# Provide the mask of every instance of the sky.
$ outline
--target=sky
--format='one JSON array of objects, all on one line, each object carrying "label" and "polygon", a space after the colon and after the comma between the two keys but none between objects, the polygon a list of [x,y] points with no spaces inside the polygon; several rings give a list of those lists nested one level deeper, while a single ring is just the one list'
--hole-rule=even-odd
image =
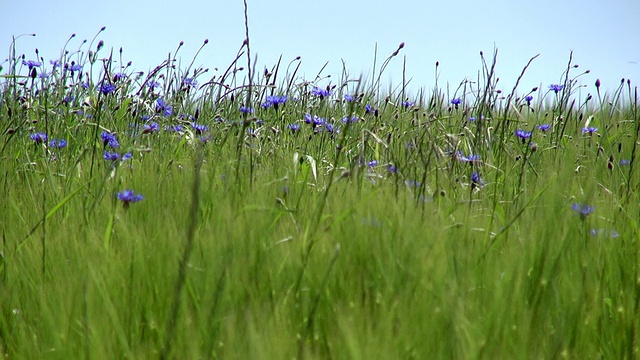
[{"label": "sky", "polygon": [[[640,10],[640,0],[544,0],[532,1],[486,0],[431,1],[387,0],[356,1],[348,0],[299,1],[287,0],[247,0],[249,8],[249,27],[252,56],[257,56],[257,71],[272,67],[281,55],[284,66],[298,56],[302,57],[301,73],[306,80],[313,80],[327,62],[323,75],[331,75],[334,83],[338,82],[344,63],[350,76],[355,79],[361,75],[370,79],[377,47],[378,65],[404,42],[405,46],[390,64],[383,78],[383,87],[401,84],[403,66],[412,91],[431,90],[435,84],[435,63],[438,62],[439,87],[452,94],[463,79],[476,80],[481,67],[480,50],[490,61],[495,47],[498,51],[496,71],[500,79],[498,88],[509,93],[529,59],[539,53],[523,77],[519,91],[523,94],[535,86],[547,87],[560,82],[572,50],[574,63],[580,66],[571,73],[576,75],[588,69],[590,73],[579,78],[585,92],[595,92],[595,79],[600,79],[604,89],[612,93],[624,78],[640,82],[640,22],[636,20]],[[0,64],[8,57],[12,37],[35,32],[35,37],[19,37],[16,46],[16,55],[26,54],[27,59],[35,59],[34,49],[38,49],[48,65],[48,59],[57,58],[70,35],[77,34],[67,48],[88,50],[81,40],[91,40],[102,26],[107,28],[97,36],[106,43],[102,55],[113,49],[115,54],[122,46],[124,62],[132,61],[134,70],[146,72],[163,61],[184,40],[179,56],[185,68],[205,39],[210,40],[196,59],[195,66],[210,68],[209,77],[224,71],[234,58],[245,37],[243,4],[242,0],[184,0],[173,2],[118,0],[91,2],[72,0],[28,2],[9,2],[4,0],[0,30]]]}]

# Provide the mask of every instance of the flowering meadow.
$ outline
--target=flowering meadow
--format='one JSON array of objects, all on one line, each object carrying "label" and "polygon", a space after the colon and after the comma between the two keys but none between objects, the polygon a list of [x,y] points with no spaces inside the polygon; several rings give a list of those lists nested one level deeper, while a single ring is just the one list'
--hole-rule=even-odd
[{"label": "flowering meadow", "polygon": [[179,61],[181,44],[159,66],[144,72],[133,69],[122,50],[109,50],[97,37],[77,47],[73,36],[57,57],[12,52],[0,68],[0,178],[2,192],[0,260],[0,359],[112,359],[116,358],[241,359],[613,358],[640,358],[640,282],[638,137],[640,126],[637,87],[624,78],[619,84],[582,83],[586,71],[568,59],[566,69],[557,69],[558,83],[520,90],[518,80],[505,88],[496,79],[497,52],[479,55],[479,78],[443,86],[435,75],[434,85],[416,92],[404,82],[385,88],[379,82],[388,66],[397,66],[403,43],[367,76],[322,74],[307,80],[300,75],[301,58],[281,60],[264,68],[251,63],[248,41],[240,46],[235,61],[217,71],[198,65],[197,53],[187,67]]}]

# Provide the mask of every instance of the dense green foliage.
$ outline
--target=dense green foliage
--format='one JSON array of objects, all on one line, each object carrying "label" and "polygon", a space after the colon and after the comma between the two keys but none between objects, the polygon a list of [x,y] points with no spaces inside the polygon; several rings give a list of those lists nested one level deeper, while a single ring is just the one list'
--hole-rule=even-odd
[{"label": "dense green foliage", "polygon": [[[327,358],[372,359],[405,358],[636,358],[640,356],[639,179],[635,163],[639,121],[636,89],[624,81],[614,94],[600,94],[600,86],[583,88],[570,60],[556,88],[536,89],[524,96],[498,91],[494,75],[495,55],[488,64],[483,56],[479,81],[463,81],[451,97],[437,87],[411,96],[405,85],[384,91],[378,82],[349,77],[347,72],[333,84],[321,76],[310,81],[297,77],[298,61],[245,76],[238,63],[246,50],[245,45],[227,71],[205,79],[207,69],[181,69],[172,58],[147,74],[133,72],[98,46],[95,52],[63,54],[57,66],[12,56],[0,79],[0,180],[2,184],[0,291],[0,358],[199,358],[242,359]],[[384,62],[380,74],[401,48]]]}]

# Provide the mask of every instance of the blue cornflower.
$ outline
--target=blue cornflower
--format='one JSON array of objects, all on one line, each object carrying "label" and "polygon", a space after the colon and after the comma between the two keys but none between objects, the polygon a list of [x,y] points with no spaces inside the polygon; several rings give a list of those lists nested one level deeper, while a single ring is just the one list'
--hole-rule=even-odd
[{"label": "blue cornflower", "polygon": [[183,130],[183,126],[178,124],[179,125],[172,125],[174,126],[167,125],[165,128],[166,131],[175,132],[182,132]]},{"label": "blue cornflower", "polygon": [[61,65],[61,63],[59,59],[55,59],[53,60],[49,60],[49,63],[53,66],[51,67],[55,69]]},{"label": "blue cornflower", "polygon": [[47,141],[48,139],[48,137],[46,133],[42,132],[38,132],[30,135],[30,139],[34,141],[37,144],[43,143]]},{"label": "blue cornflower", "polygon": [[553,91],[557,94],[560,91],[564,89],[564,85],[554,84],[550,85],[549,84],[549,89]]},{"label": "blue cornflower", "polygon": [[461,103],[461,98],[455,98],[450,101],[452,105],[454,105],[457,109],[458,107]]},{"label": "blue cornflower", "polygon": [[196,87],[198,84],[195,78],[191,77],[193,78],[185,78],[183,79],[183,83],[188,87]]},{"label": "blue cornflower", "polygon": [[370,167],[374,167],[378,165],[378,161],[377,160],[374,160],[367,162],[367,166]]},{"label": "blue cornflower", "polygon": [[267,96],[264,103],[261,104],[262,107],[266,109],[267,108],[272,107],[272,106],[277,110],[279,104],[283,104],[287,102],[288,99],[287,96],[277,96],[273,95],[275,96]]},{"label": "blue cornflower", "polygon": [[204,125],[195,123],[196,122],[191,122],[190,124],[192,128],[196,131],[197,134],[200,134],[209,130],[209,127]]},{"label": "blue cornflower", "polygon": [[159,126],[156,122],[152,122],[144,125],[142,134],[148,134],[154,132],[158,132],[159,130]]},{"label": "blue cornflower", "polygon": [[123,202],[123,206],[125,209],[128,208],[129,204],[132,203],[138,202],[144,199],[144,197],[143,196],[139,194],[135,194],[133,190],[128,190],[128,189],[121,192],[118,192],[117,197],[119,200]]},{"label": "blue cornflower", "polygon": [[107,94],[109,94],[115,91],[116,88],[115,85],[108,83],[102,83],[99,88],[99,92],[106,95]]},{"label": "blue cornflower", "polygon": [[542,124],[538,126],[538,129],[543,132],[544,132],[548,131],[551,127],[551,124]]},{"label": "blue cornflower", "polygon": [[241,106],[239,109],[240,112],[244,114],[250,114],[254,113],[254,109],[251,107]]},{"label": "blue cornflower", "polygon": [[598,129],[597,127],[586,127],[581,129],[583,134],[587,134],[591,135],[595,133]]},{"label": "blue cornflower", "polygon": [[287,96],[267,96],[266,99],[269,102],[275,105],[278,104],[282,104],[286,103],[288,99]]},{"label": "blue cornflower", "polygon": [[132,158],[132,154],[131,152],[121,155],[117,152],[113,152],[105,151],[103,155],[104,160],[114,162],[118,160],[120,160],[123,162]]},{"label": "blue cornflower", "polygon": [[117,73],[113,75],[113,77],[114,81],[118,81],[126,79],[127,75],[126,74],[121,72],[122,73]]},{"label": "blue cornflower", "polygon": [[334,125],[329,123],[325,123],[324,125],[327,132],[332,133],[334,132]]},{"label": "blue cornflower", "polygon": [[583,220],[595,210],[594,206],[578,203],[573,203],[571,207],[572,207],[572,210],[578,213]]},{"label": "blue cornflower", "polygon": [[82,66],[78,64],[74,64],[72,63],[69,67],[68,69],[72,72],[82,71]]},{"label": "blue cornflower", "polygon": [[477,172],[473,172],[471,176],[472,186],[477,187],[482,187],[486,184],[478,172],[476,171]]},{"label": "blue cornflower", "polygon": [[153,91],[155,88],[160,86],[160,83],[156,81],[152,80],[148,82],[147,85],[149,88],[149,89]]},{"label": "blue cornflower", "polygon": [[32,60],[22,60],[22,64],[28,66],[28,67],[30,70],[35,67],[39,67],[43,64],[41,62]]},{"label": "blue cornflower", "polygon": [[161,113],[166,117],[170,116],[172,113],[172,106],[166,103],[162,98],[158,98],[156,101],[157,107],[156,105],[156,110]]},{"label": "blue cornflower", "polygon": [[67,146],[67,142],[65,139],[61,139],[55,140],[57,139],[52,139],[49,143],[49,147],[54,148],[64,148]]},{"label": "blue cornflower", "polygon": [[410,107],[414,105],[414,102],[408,101],[403,101],[405,102],[401,102],[401,105],[406,108]]},{"label": "blue cornflower", "polygon": [[521,130],[523,129],[518,129],[517,131],[516,129],[515,135],[523,140],[523,142],[527,139],[531,137],[532,133],[531,131]]},{"label": "blue cornflower", "polygon": [[365,113],[369,114],[374,112],[372,111],[374,111],[371,105],[370,104],[366,104],[365,107]]},{"label": "blue cornflower", "polygon": [[619,165],[624,166],[628,165],[630,164],[630,160],[624,159],[623,159],[619,161]]},{"label": "blue cornflower", "polygon": [[84,89],[88,89],[90,87],[90,83],[87,81],[81,83],[81,87]]},{"label": "blue cornflower", "polygon": [[292,123],[288,125],[287,124],[287,128],[291,130],[292,133],[298,132],[300,128],[300,124],[296,123]]},{"label": "blue cornflower", "polygon": [[344,96],[344,100],[348,102],[352,102],[355,101],[356,97],[353,95],[345,94]]},{"label": "blue cornflower", "polygon": [[105,150],[103,156],[104,160],[111,161],[117,161],[119,158],[120,160],[120,155],[116,152],[110,152]]},{"label": "blue cornflower", "polygon": [[481,160],[481,156],[477,154],[472,154],[468,156],[464,156],[461,151],[460,153],[459,151],[458,158],[459,160],[463,162],[475,162]]},{"label": "blue cornflower", "polygon": [[524,99],[527,103],[529,106],[532,100],[533,100],[533,96],[529,95],[524,98]]},{"label": "blue cornflower", "polygon": [[104,146],[109,146],[112,148],[118,148],[120,145],[115,135],[103,131],[101,134],[101,138],[103,141]]},{"label": "blue cornflower", "polygon": [[397,167],[391,164],[389,164],[387,168],[391,173],[396,173],[397,171]]},{"label": "blue cornflower", "polygon": [[344,123],[348,123],[350,122],[352,123],[360,121],[358,120],[360,119],[356,116],[352,116],[350,119],[347,115],[340,120]]},{"label": "blue cornflower", "polygon": [[39,74],[38,73],[38,77],[41,79],[44,79],[49,78],[51,74],[43,72]]},{"label": "blue cornflower", "polygon": [[317,96],[321,98],[327,97],[331,95],[331,90],[325,88],[315,87],[314,87],[312,91],[312,95]]}]

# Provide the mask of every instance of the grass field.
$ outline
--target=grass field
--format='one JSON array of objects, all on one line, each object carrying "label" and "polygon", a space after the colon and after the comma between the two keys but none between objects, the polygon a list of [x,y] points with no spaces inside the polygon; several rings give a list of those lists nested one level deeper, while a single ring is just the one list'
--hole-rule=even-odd
[{"label": "grass field", "polygon": [[640,125],[637,88],[624,79],[617,90],[605,94],[598,84],[580,85],[581,71],[569,60],[565,69],[557,69],[560,83],[531,90],[497,88],[494,55],[480,57],[480,77],[445,92],[439,86],[411,93],[403,82],[387,89],[379,85],[382,73],[401,51],[401,45],[364,80],[345,71],[340,77],[303,79],[298,74],[299,60],[279,63],[263,71],[244,61],[250,49],[244,44],[227,70],[212,77],[205,68],[177,66],[176,54],[147,73],[134,72],[121,58],[94,42],[79,52],[64,52],[58,60],[11,55],[0,72],[0,153],[2,193],[0,261],[0,359],[214,358],[219,359],[354,359],[503,358],[633,359],[640,357],[640,290],[638,136]]}]

